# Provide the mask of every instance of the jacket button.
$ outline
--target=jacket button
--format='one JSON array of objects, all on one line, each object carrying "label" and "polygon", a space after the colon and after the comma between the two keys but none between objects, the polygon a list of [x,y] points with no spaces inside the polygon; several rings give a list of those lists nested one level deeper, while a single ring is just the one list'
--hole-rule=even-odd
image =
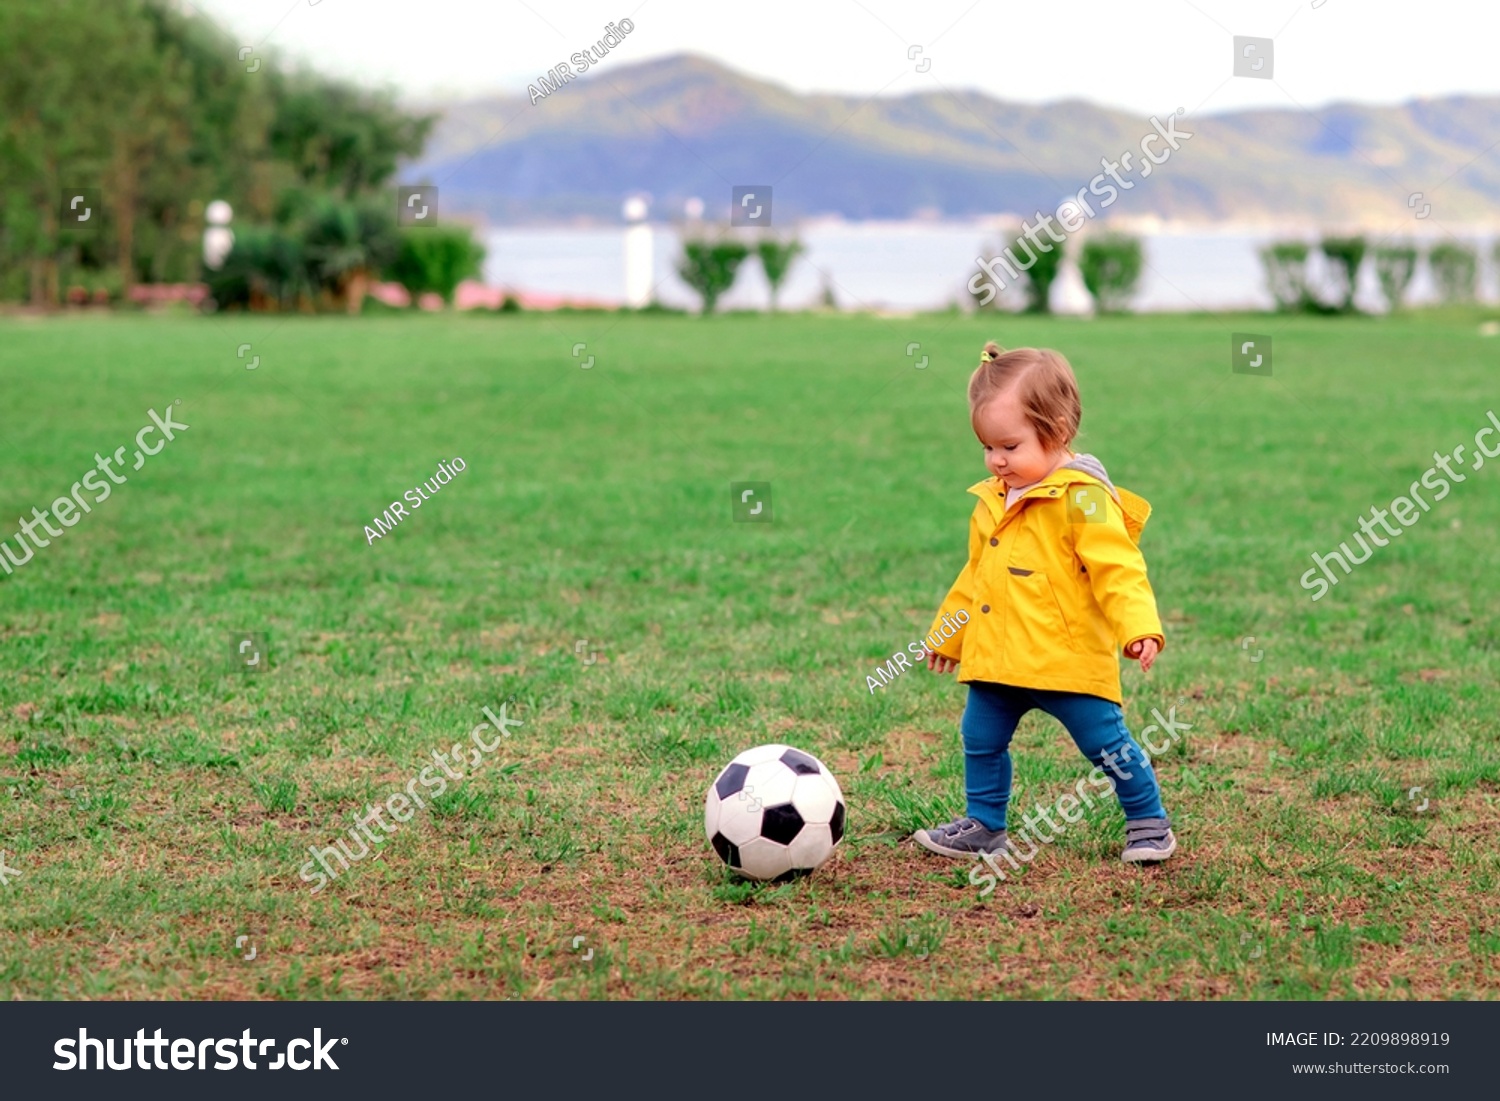
[{"label": "jacket button", "polygon": [[998,546],[998,538],[992,537],[990,540],[990,546]]},{"label": "jacket button", "polygon": [[987,603],[981,606],[981,612],[986,614],[990,612],[990,607]]}]

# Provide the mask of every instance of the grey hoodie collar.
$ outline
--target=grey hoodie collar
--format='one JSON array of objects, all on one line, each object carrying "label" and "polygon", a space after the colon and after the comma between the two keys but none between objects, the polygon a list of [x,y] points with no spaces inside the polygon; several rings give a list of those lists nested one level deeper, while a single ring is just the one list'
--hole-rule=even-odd
[{"label": "grey hoodie collar", "polygon": [[1063,465],[1062,469],[1075,469],[1098,479],[1108,488],[1112,496],[1118,501],[1119,495],[1109,478],[1103,465],[1097,457],[1089,453],[1080,453],[1071,460]]}]

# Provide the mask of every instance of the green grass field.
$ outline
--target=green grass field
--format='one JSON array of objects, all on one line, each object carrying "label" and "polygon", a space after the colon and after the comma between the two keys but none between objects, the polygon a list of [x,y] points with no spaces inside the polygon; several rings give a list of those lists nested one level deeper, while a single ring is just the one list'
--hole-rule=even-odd
[{"label": "green grass field", "polygon": [[[1494,998],[1500,991],[1500,722],[1495,718],[1500,659],[1500,461],[1477,472],[1317,604],[1297,585],[1313,551],[1329,551],[1500,408],[1500,346],[1470,313],[1397,319],[730,316],[710,319],[599,314],[376,318],[74,318],[0,320],[1,533],[53,500],[169,403],[189,428],[0,588],[0,848],[18,874],[0,889],[0,998]],[[1126,717],[1135,731],[1171,705],[1192,728],[1157,765],[1182,849],[1159,869],[1122,866],[1119,808],[1103,804],[982,901],[962,866],[922,854],[906,835],[962,809],[961,687],[920,669],[871,694],[865,676],[922,634],[964,557],[971,483],[985,475],[967,420],[963,388],[984,340],[1058,347],[1078,371],[1086,409],[1080,443],[1156,509],[1143,539],[1169,642],[1152,673],[1125,668]],[[843,780],[849,836],[826,868],[792,884],[749,886],[731,880],[702,837],[703,791],[731,755],[770,740],[817,752]],[[509,696],[523,725],[482,768],[317,895],[297,872],[369,803],[384,799]],[[1016,735],[1017,817],[1090,771],[1059,726],[1034,712]],[[363,525],[454,456],[468,468],[385,538],[367,546]],[[1274,377],[1230,374],[1230,332],[1274,334]],[[770,481],[774,522],[732,523],[729,482]],[[270,639],[269,669],[237,671],[229,655],[238,630]]]}]

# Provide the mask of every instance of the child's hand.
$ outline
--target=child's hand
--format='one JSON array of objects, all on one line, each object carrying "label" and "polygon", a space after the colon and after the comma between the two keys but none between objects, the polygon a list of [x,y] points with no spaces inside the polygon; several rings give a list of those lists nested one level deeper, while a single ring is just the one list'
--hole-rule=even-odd
[{"label": "child's hand", "polygon": [[1154,638],[1139,639],[1125,648],[1125,655],[1132,659],[1139,659],[1143,673],[1150,669],[1160,651],[1160,646]]},{"label": "child's hand", "polygon": [[960,662],[929,650],[927,663],[928,669],[940,674],[944,674],[954,670]]}]

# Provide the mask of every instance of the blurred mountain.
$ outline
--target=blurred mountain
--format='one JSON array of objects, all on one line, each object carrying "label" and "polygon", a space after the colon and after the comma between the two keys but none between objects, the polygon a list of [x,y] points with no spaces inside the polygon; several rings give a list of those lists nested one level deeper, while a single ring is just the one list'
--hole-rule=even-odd
[{"label": "blurred mountain", "polygon": [[1050,211],[1128,150],[1134,184],[1105,214],[1195,222],[1302,222],[1394,232],[1414,225],[1408,197],[1419,190],[1443,224],[1496,220],[1500,207],[1500,98],[1454,97],[1387,106],[1336,104],[1316,110],[1258,110],[1177,118],[1178,129],[1194,135],[1147,179],[1140,176],[1140,140],[1154,130],[1148,118],[1075,100],[1036,106],[1003,102],[977,92],[922,92],[893,98],[794,93],[698,56],[681,55],[630,65],[606,59],[595,72],[574,79],[534,105],[527,96],[489,98],[448,107],[420,162],[403,172],[403,181],[438,183],[446,212],[479,214],[501,223],[569,220],[618,223],[621,199],[629,191],[651,192],[655,218],[680,216],[685,198],[701,196],[709,219],[726,218],[733,184],[773,184],[775,222],[828,213],[861,220]]}]

